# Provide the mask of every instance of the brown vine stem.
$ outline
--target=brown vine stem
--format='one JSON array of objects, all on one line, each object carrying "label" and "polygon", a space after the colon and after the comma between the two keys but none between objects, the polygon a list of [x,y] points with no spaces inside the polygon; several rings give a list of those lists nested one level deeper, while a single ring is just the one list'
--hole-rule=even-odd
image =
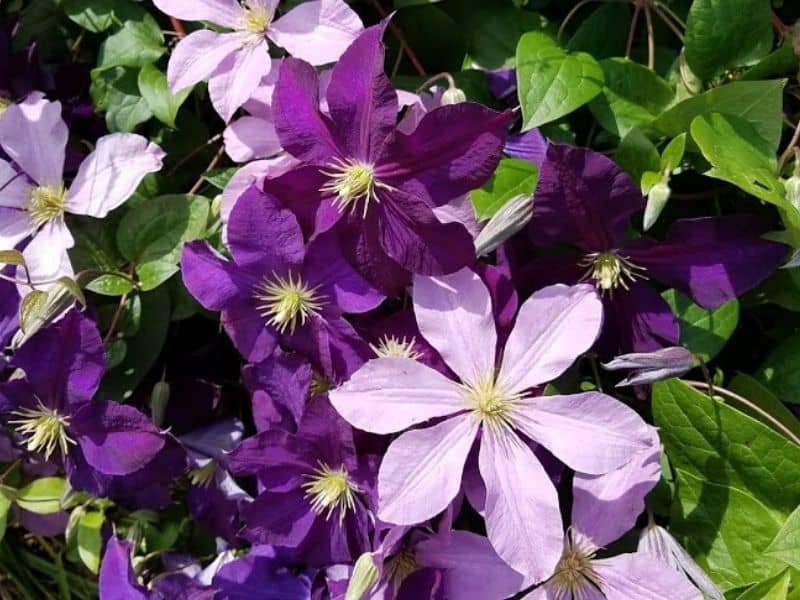
[{"label": "brown vine stem", "polygon": [[[418,57],[408,43],[402,31],[394,22],[390,20],[389,27],[393,34],[397,38],[419,76],[428,76],[424,68]],[[379,1],[381,0],[370,0],[371,4],[382,18],[386,18],[389,14]]]},{"label": "brown vine stem", "polygon": [[[725,388],[714,386],[714,391],[737,402],[763,417],[766,420],[776,429],[791,441],[800,446],[800,438],[780,421],[759,406],[739,395]],[[708,383],[689,380],[682,380],[687,384],[699,390],[708,391]]]},{"label": "brown vine stem", "polygon": [[652,16],[650,8],[648,4],[644,4],[644,9],[647,33],[648,57],[648,68],[654,69],[655,65],[655,40]]},{"label": "brown vine stem", "polygon": [[624,55],[626,59],[630,59],[631,54],[636,30],[641,9],[641,5],[638,3],[635,4],[634,12],[632,18],[627,41],[626,46],[625,55]]},{"label": "brown vine stem", "polygon": [[791,139],[789,143],[781,155],[779,160],[778,167],[778,174],[779,176],[786,162],[791,154],[793,149],[797,144],[800,139],[800,119],[795,128]]},{"label": "brown vine stem", "polygon": [[225,147],[223,145],[217,152],[208,165],[204,171],[197,180],[187,194],[195,194],[202,186],[204,181],[203,176],[215,168],[222,158],[225,151]]},{"label": "brown vine stem", "polygon": [[200,152],[204,150],[204,149],[222,139],[222,132],[213,136],[206,142],[193,150],[176,163],[167,174],[168,177],[174,175],[178,170],[180,168]]},{"label": "brown vine stem", "polygon": [[178,38],[181,39],[187,35],[184,27],[181,21],[175,17],[170,17],[170,20],[173,27]]}]

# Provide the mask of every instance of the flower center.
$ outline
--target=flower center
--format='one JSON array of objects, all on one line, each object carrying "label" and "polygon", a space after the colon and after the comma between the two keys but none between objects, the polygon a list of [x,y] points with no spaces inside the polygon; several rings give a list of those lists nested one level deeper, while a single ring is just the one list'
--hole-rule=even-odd
[{"label": "flower center", "polygon": [[311,499],[311,506],[315,513],[321,514],[327,511],[326,520],[330,518],[334,510],[338,508],[340,524],[344,519],[347,512],[355,509],[355,494],[361,492],[360,487],[350,480],[347,469],[343,466],[336,470],[331,469],[326,463],[319,461],[319,467],[312,474],[305,476],[310,480],[301,486],[306,492],[305,497]]},{"label": "flower center", "polygon": [[67,194],[64,186],[40,186],[33,189],[30,196],[30,202],[28,210],[35,227],[39,227],[63,215]]},{"label": "flower center", "polygon": [[379,339],[378,345],[370,344],[370,347],[376,355],[381,358],[408,358],[414,360],[419,360],[423,354],[413,348],[416,342],[415,336],[409,339],[405,337],[399,338],[392,335],[386,335]]},{"label": "flower center", "polygon": [[585,597],[588,592],[600,590],[600,579],[593,569],[591,563],[593,556],[593,552],[587,548],[582,548],[580,543],[573,541],[571,532],[565,540],[565,547],[552,579],[552,586],[556,600],[569,600]]},{"label": "flower center", "polygon": [[511,413],[514,403],[520,398],[522,394],[511,394],[497,387],[495,375],[493,372],[481,378],[473,385],[463,385],[468,403],[472,410],[475,417],[485,426],[497,429],[511,427],[512,420]]},{"label": "flower center", "polygon": [[299,275],[295,277],[290,271],[286,278],[275,275],[270,279],[266,278],[254,288],[253,297],[259,301],[257,308],[262,317],[267,319],[267,324],[274,327],[282,334],[288,329],[292,334],[299,323],[302,327],[311,315],[318,315],[325,303],[323,297],[317,293],[317,288],[309,288]]},{"label": "flower center", "polygon": [[55,450],[58,446],[64,456],[68,452],[68,444],[76,444],[75,440],[69,437],[66,430],[69,425],[69,418],[59,414],[54,410],[49,409],[39,402],[36,409],[23,409],[10,413],[19,418],[8,421],[23,438],[29,452],[43,452],[45,460],[49,460]]},{"label": "flower center", "polygon": [[217,465],[214,459],[210,460],[204,465],[189,472],[189,476],[192,484],[199,487],[208,487],[213,480],[215,475]]},{"label": "flower center", "polygon": [[396,592],[404,580],[410,575],[419,569],[414,553],[409,548],[405,548],[386,562],[385,567],[386,579],[392,583]]},{"label": "flower center", "polygon": [[311,382],[309,388],[309,397],[312,398],[326,393],[336,387],[335,385],[322,374],[315,371],[312,374]]},{"label": "flower center", "polygon": [[336,198],[334,204],[340,212],[354,211],[358,203],[363,201],[362,217],[366,217],[371,202],[380,203],[377,193],[377,188],[392,189],[391,187],[378,181],[375,176],[374,167],[370,164],[353,159],[348,160],[336,159],[321,173],[330,177],[330,181],[321,187],[320,191],[335,194]]},{"label": "flower center", "polygon": [[645,268],[637,265],[615,251],[588,254],[579,264],[588,268],[580,280],[594,279],[596,289],[612,292],[620,286],[626,290],[630,289],[628,284],[638,279],[648,279],[643,273]]},{"label": "flower center", "polygon": [[240,27],[242,31],[260,36],[263,36],[271,24],[272,17],[268,10],[262,6],[253,6],[249,5],[244,9],[244,13]]},{"label": "flower center", "polygon": [[3,117],[2,116],[12,103],[12,101],[6,97],[0,96],[0,117]]}]

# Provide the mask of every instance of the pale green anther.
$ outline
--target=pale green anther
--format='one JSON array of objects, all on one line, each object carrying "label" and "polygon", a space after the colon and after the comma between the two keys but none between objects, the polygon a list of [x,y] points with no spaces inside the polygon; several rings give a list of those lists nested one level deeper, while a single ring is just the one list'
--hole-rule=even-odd
[{"label": "pale green anther", "polygon": [[60,415],[57,411],[47,408],[40,401],[35,409],[26,408],[10,413],[17,418],[8,421],[25,441],[28,452],[41,452],[44,456],[45,460],[49,460],[56,448],[60,449],[63,457],[67,454],[69,445],[77,443],[68,434],[69,418],[64,415]]},{"label": "pale green anther", "polygon": [[495,374],[492,372],[482,377],[472,384],[462,384],[468,405],[472,410],[474,417],[485,426],[496,429],[510,427],[512,420],[512,410],[515,403],[522,395],[509,393],[497,386]]},{"label": "pale green anther", "polygon": [[355,564],[345,595],[345,600],[361,600],[378,582],[380,578],[380,571],[373,558],[372,553],[364,553],[358,559]]},{"label": "pale green anther", "polygon": [[629,284],[637,279],[648,279],[643,273],[645,269],[633,263],[627,258],[613,251],[593,253],[587,255],[579,264],[588,268],[581,280],[594,279],[596,288],[604,292],[612,292],[619,287],[629,290]]},{"label": "pale green anther", "polygon": [[271,23],[271,15],[265,7],[256,5],[252,5],[245,9],[241,29],[248,33],[262,35],[267,31]]},{"label": "pale green anther", "polygon": [[441,105],[452,105],[461,103],[466,102],[467,98],[465,92],[459,88],[455,87],[451,87],[443,92],[441,99]]},{"label": "pale green anther", "polygon": [[317,293],[317,289],[308,287],[300,276],[295,276],[290,272],[286,278],[276,275],[271,278],[266,278],[256,286],[253,292],[253,297],[259,301],[257,308],[262,317],[267,319],[267,324],[276,328],[280,333],[284,333],[287,329],[293,334],[298,325],[304,325],[310,316],[318,314],[325,304],[325,299]]},{"label": "pale green anther", "polygon": [[192,484],[199,487],[208,487],[213,480],[216,472],[217,464],[215,460],[210,460],[204,465],[189,472],[189,476]]},{"label": "pale green anther", "polygon": [[404,337],[400,338],[392,335],[385,335],[379,340],[377,344],[370,344],[370,347],[378,358],[407,358],[415,360],[419,360],[423,355],[414,348],[416,341],[415,337],[408,339]]},{"label": "pale green anther", "polygon": [[384,184],[377,180],[373,165],[353,159],[349,160],[336,159],[321,173],[330,178],[328,182],[320,188],[320,192],[335,194],[334,204],[341,213],[354,211],[359,202],[363,202],[362,215],[365,218],[371,203],[379,203],[380,199],[377,193],[378,189],[392,190],[391,186]]},{"label": "pale green anther", "polygon": [[319,462],[319,468],[305,476],[310,480],[301,486],[306,492],[305,498],[310,499],[312,510],[318,514],[326,513],[326,520],[330,518],[334,510],[338,508],[340,524],[344,519],[347,512],[355,509],[355,495],[361,491],[358,485],[351,481],[347,469],[342,465],[337,469],[333,469],[324,462]]},{"label": "pale green anther", "polygon": [[2,116],[12,103],[11,100],[8,99],[4,97],[0,96],[0,117],[3,117]]},{"label": "pale green anther", "polygon": [[62,216],[66,205],[67,193],[63,185],[59,186],[46,185],[33,188],[30,197],[30,201],[28,209],[32,222],[36,227],[40,227],[52,220]]}]

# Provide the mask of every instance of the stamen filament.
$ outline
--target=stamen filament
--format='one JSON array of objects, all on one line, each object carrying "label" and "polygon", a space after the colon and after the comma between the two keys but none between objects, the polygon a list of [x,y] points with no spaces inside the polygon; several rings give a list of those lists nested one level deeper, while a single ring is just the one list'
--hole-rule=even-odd
[{"label": "stamen filament", "polygon": [[409,340],[405,337],[399,338],[393,335],[388,334],[379,339],[378,344],[370,344],[370,347],[376,355],[381,358],[409,358],[414,360],[418,360],[422,358],[422,353],[414,349],[416,338],[412,336]]},{"label": "stamen filament", "polygon": [[39,401],[36,409],[25,408],[10,413],[20,418],[9,420],[9,424],[23,437],[29,452],[42,452],[45,460],[49,460],[57,447],[61,450],[62,456],[66,455],[70,444],[75,445],[76,441],[68,436],[69,417],[61,415],[55,410],[46,407]]},{"label": "stamen filament", "polygon": [[334,510],[338,508],[339,512],[339,523],[343,521],[348,511],[355,510],[355,494],[361,492],[360,487],[349,479],[348,471],[344,465],[335,470],[322,461],[318,461],[319,468],[312,473],[306,476],[310,480],[301,486],[307,492],[304,498],[311,499],[311,506],[313,511],[318,514],[328,513],[324,517],[329,520]]},{"label": "stamen filament", "polygon": [[635,264],[626,257],[619,254],[615,251],[588,253],[578,265],[587,268],[581,278],[582,282],[593,278],[597,289],[611,293],[620,286],[627,291],[630,289],[629,284],[638,279],[649,279],[644,274],[645,268]]},{"label": "stamen filament", "polygon": [[353,159],[347,160],[337,158],[329,165],[328,170],[321,170],[322,174],[330,178],[330,181],[320,188],[320,192],[335,194],[334,206],[342,213],[349,210],[352,214],[359,202],[363,201],[362,219],[366,217],[371,202],[380,203],[380,199],[377,192],[380,189],[390,190],[394,188],[377,180],[375,176],[374,167],[370,164]]},{"label": "stamen filament", "polygon": [[273,274],[272,278],[266,278],[254,288],[253,297],[260,302],[257,306],[260,315],[267,320],[267,324],[275,328],[282,335],[288,329],[292,335],[298,324],[304,326],[310,316],[319,314],[325,303],[325,298],[317,293],[317,287],[309,288],[299,275],[295,276],[291,271],[286,278]]}]

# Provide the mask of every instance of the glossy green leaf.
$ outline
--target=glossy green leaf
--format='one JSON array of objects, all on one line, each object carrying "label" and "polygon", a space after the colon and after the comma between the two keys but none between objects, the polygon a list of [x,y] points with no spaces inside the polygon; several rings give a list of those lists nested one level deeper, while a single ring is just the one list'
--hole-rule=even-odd
[{"label": "glossy green leaf", "polygon": [[167,83],[166,75],[152,64],[146,64],[140,71],[138,77],[138,88],[148,107],[155,117],[168,126],[174,128],[176,115],[180,107],[192,91],[192,87],[185,88],[176,94],[172,94]]},{"label": "glossy green leaf", "polygon": [[771,6],[769,0],[694,0],[688,13],[685,36],[685,47],[686,59],[693,72],[703,79],[708,79],[730,68],[754,64],[770,52],[773,42],[773,35],[771,23]]},{"label": "glossy green leaf", "polygon": [[2,542],[7,526],[8,517],[12,502],[10,498],[4,493],[0,492],[0,543]]},{"label": "glossy green leaf", "polygon": [[785,569],[779,574],[753,586],[735,598],[737,600],[787,600],[787,596],[791,582],[792,574],[789,569]]},{"label": "glossy green leaf", "polygon": [[638,128],[633,128],[622,139],[614,156],[615,162],[632,177],[635,182],[641,181],[642,175],[648,171],[654,172],[659,170],[660,159],[658,150],[651,140]]},{"label": "glossy green leaf", "polygon": [[114,4],[114,0],[64,0],[63,4],[65,12],[70,19],[85,29],[92,32],[97,33],[107,30],[115,23]]},{"label": "glossy green leaf", "polygon": [[531,196],[535,189],[538,181],[539,171],[536,165],[528,161],[516,159],[503,159],[489,182],[480,189],[471,192],[471,198],[478,220],[485,220],[490,218],[507,202],[512,198],[520,195]]},{"label": "glossy green leaf", "polygon": [[800,335],[792,335],[786,339],[769,354],[756,373],[756,377],[761,381],[783,401],[800,405],[800,368],[798,368],[798,356],[800,356]]},{"label": "glossy green leaf", "polygon": [[67,486],[66,480],[58,477],[46,477],[34,481],[19,490],[18,490],[15,500],[20,507],[31,512],[44,515],[58,512],[61,508],[60,500]]},{"label": "glossy green leaf", "polygon": [[671,140],[664,149],[661,155],[660,164],[661,171],[669,173],[680,165],[684,155],[686,147],[686,134],[683,133]]},{"label": "glossy green leaf", "polygon": [[631,11],[630,7],[622,3],[609,3],[599,5],[586,19],[582,20],[567,45],[567,51],[581,51],[589,53],[596,59],[600,59],[624,55]]},{"label": "glossy green leaf", "polygon": [[768,557],[779,560],[796,569],[800,570],[800,506],[788,518],[765,552]]},{"label": "glossy green leaf", "polygon": [[662,295],[670,306],[677,317],[680,328],[680,341],[683,346],[701,357],[703,361],[707,362],[716,356],[723,347],[736,328],[739,316],[739,305],[737,300],[732,300],[712,310],[704,309],[676,290],[667,290]]},{"label": "glossy green leaf", "polygon": [[140,67],[158,60],[166,51],[163,34],[158,24],[152,16],[145,14],[140,20],[126,20],[121,30],[106,38],[100,48],[98,56],[98,67],[107,68],[116,66],[135,67]]},{"label": "glossy green leaf", "polygon": [[617,136],[623,137],[635,127],[646,127],[674,101],[675,93],[671,86],[652,70],[635,62],[622,58],[611,58],[599,62],[603,71],[605,84],[601,94],[592,100],[588,106],[602,127]]},{"label": "glossy green leaf", "polygon": [[[765,386],[755,378],[743,373],[738,373],[727,386],[729,390],[742,396],[764,410],[800,438],[800,420]],[[763,417],[754,411],[750,411],[745,407],[741,407],[742,410],[771,427],[775,427],[771,424],[766,422]]]},{"label": "glossy green leaf", "polygon": [[581,52],[569,53],[560,48],[552,38],[541,32],[529,32],[522,37],[517,48],[517,66],[518,90],[523,116],[523,129],[529,129],[550,122],[570,113],[587,103],[601,92],[604,83],[602,67],[589,55]]},{"label": "glossy green leaf", "polygon": [[85,566],[93,573],[98,573],[100,563],[102,544],[102,527],[105,520],[104,513],[97,511],[90,511],[82,514],[77,525],[77,548],[79,557]]},{"label": "glossy green leaf", "polygon": [[95,69],[92,73],[92,83],[90,91],[97,109],[105,112],[106,125],[113,132],[131,132],[140,124],[150,119],[153,115],[146,101],[141,97],[138,86],[138,75],[135,69],[121,67],[105,70]]}]

